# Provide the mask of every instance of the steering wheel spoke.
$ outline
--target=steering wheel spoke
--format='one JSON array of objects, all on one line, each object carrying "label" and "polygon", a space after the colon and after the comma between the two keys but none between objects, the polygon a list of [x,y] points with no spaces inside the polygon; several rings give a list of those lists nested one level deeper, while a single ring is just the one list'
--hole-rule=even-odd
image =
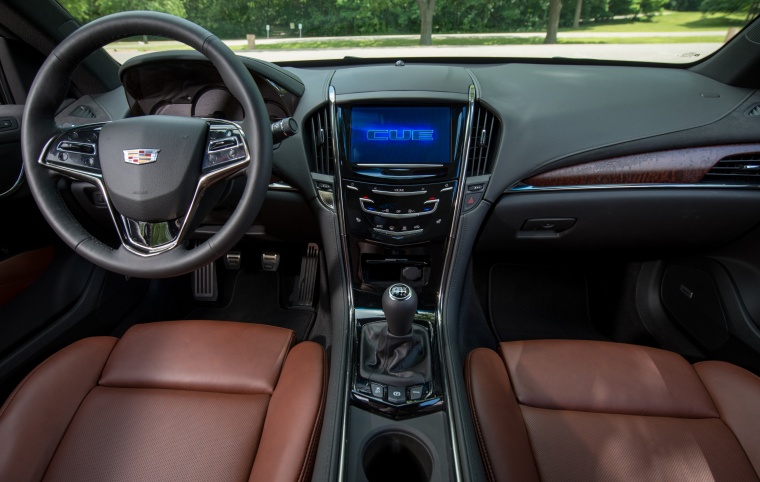
[{"label": "steering wheel spoke", "polygon": [[105,123],[96,123],[62,130],[50,139],[43,150],[38,161],[42,166],[72,178],[100,185],[102,177],[98,147],[100,132]]}]

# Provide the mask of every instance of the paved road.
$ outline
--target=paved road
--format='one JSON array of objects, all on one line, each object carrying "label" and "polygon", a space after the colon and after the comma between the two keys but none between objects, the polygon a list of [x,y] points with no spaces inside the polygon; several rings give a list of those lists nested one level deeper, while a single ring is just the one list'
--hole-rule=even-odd
[{"label": "paved road", "polygon": [[[308,49],[286,49],[238,51],[240,55],[256,58],[272,62],[329,59],[340,59],[347,57],[406,59],[418,57],[437,57],[460,58],[465,62],[467,57],[495,57],[520,58],[541,57],[590,58],[608,60],[620,60],[683,63],[695,61],[713,52],[723,44],[717,43],[680,43],[676,44],[586,44],[454,46],[358,48]],[[117,49],[109,52],[120,63],[143,53],[138,51]]]},{"label": "paved road", "polygon": [[[398,59],[430,56],[459,58],[474,57],[560,57],[681,63],[700,59],[720,47],[720,43],[643,44],[575,44],[541,45],[507,45],[400,47],[324,48],[316,49],[275,49],[239,51],[241,55],[257,58],[273,62],[324,59],[340,59],[346,57],[390,58]],[[710,36],[723,37],[727,34],[725,30],[712,31],[656,32],[559,32],[559,39],[588,38],[634,38],[657,37],[676,38]],[[343,40],[374,40],[383,38],[413,40],[419,39],[418,35],[377,36],[290,38],[256,39],[257,45],[275,45],[284,43]],[[465,38],[544,38],[545,32],[525,33],[453,34],[434,35],[434,40]],[[136,51],[137,43],[121,43],[107,51],[121,63],[144,52]],[[148,45],[163,49],[183,45],[175,41],[153,41]],[[226,40],[227,45],[239,47],[247,45],[246,40]]]}]

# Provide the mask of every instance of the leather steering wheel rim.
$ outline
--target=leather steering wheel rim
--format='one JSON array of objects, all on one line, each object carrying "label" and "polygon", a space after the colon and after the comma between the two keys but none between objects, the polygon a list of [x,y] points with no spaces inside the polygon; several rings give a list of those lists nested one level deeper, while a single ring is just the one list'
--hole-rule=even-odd
[{"label": "leather steering wheel rim", "polygon": [[[29,92],[22,122],[21,144],[27,181],[34,198],[45,219],[68,246],[92,263],[119,274],[147,278],[158,278],[176,276],[190,272],[215,260],[233,247],[253,222],[262,205],[270,179],[272,159],[272,140],[268,114],[260,93],[250,74],[232,51],[218,38],[203,28],[187,20],[163,13],[141,11],[113,14],[84,25],[59,44],[48,57],[40,69]],[[211,238],[191,249],[182,244],[161,254],[142,256],[121,246],[114,250],[89,233],[70,212],[57,188],[58,177],[37,162],[49,140],[62,130],[55,125],[54,116],[67,92],[73,71],[87,55],[115,40],[138,35],[162,36],[177,40],[197,50],[209,59],[218,70],[226,86],[243,107],[245,119],[239,123],[246,138],[251,159],[245,171],[247,179],[240,201],[228,220]]]}]

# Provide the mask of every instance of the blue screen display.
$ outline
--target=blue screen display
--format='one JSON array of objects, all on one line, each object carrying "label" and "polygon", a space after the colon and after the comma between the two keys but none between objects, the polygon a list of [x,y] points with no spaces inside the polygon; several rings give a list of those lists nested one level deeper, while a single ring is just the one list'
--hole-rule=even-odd
[{"label": "blue screen display", "polygon": [[450,162],[451,150],[451,115],[449,107],[353,107],[351,117],[351,145],[350,162],[356,164],[445,164]]}]

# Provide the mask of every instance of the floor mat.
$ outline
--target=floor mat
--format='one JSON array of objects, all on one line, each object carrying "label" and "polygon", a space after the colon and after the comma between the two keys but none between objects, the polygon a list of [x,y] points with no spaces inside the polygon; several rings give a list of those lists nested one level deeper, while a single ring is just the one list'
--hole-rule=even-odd
[{"label": "floor mat", "polygon": [[296,309],[287,309],[283,307],[279,290],[280,282],[279,274],[275,272],[253,271],[240,270],[225,273],[225,288],[229,289],[229,294],[225,296],[223,305],[199,306],[186,315],[184,319],[206,319],[229,320],[245,322],[251,322],[288,328],[294,331],[299,342],[305,339],[315,317],[315,312],[312,308]]},{"label": "floor mat", "polygon": [[490,272],[489,293],[489,303],[490,317],[494,330],[500,341],[540,339],[580,339],[601,340],[605,339],[594,327],[591,322],[588,305],[588,291],[586,274],[579,270],[567,268],[534,267],[500,264],[492,267]]}]

